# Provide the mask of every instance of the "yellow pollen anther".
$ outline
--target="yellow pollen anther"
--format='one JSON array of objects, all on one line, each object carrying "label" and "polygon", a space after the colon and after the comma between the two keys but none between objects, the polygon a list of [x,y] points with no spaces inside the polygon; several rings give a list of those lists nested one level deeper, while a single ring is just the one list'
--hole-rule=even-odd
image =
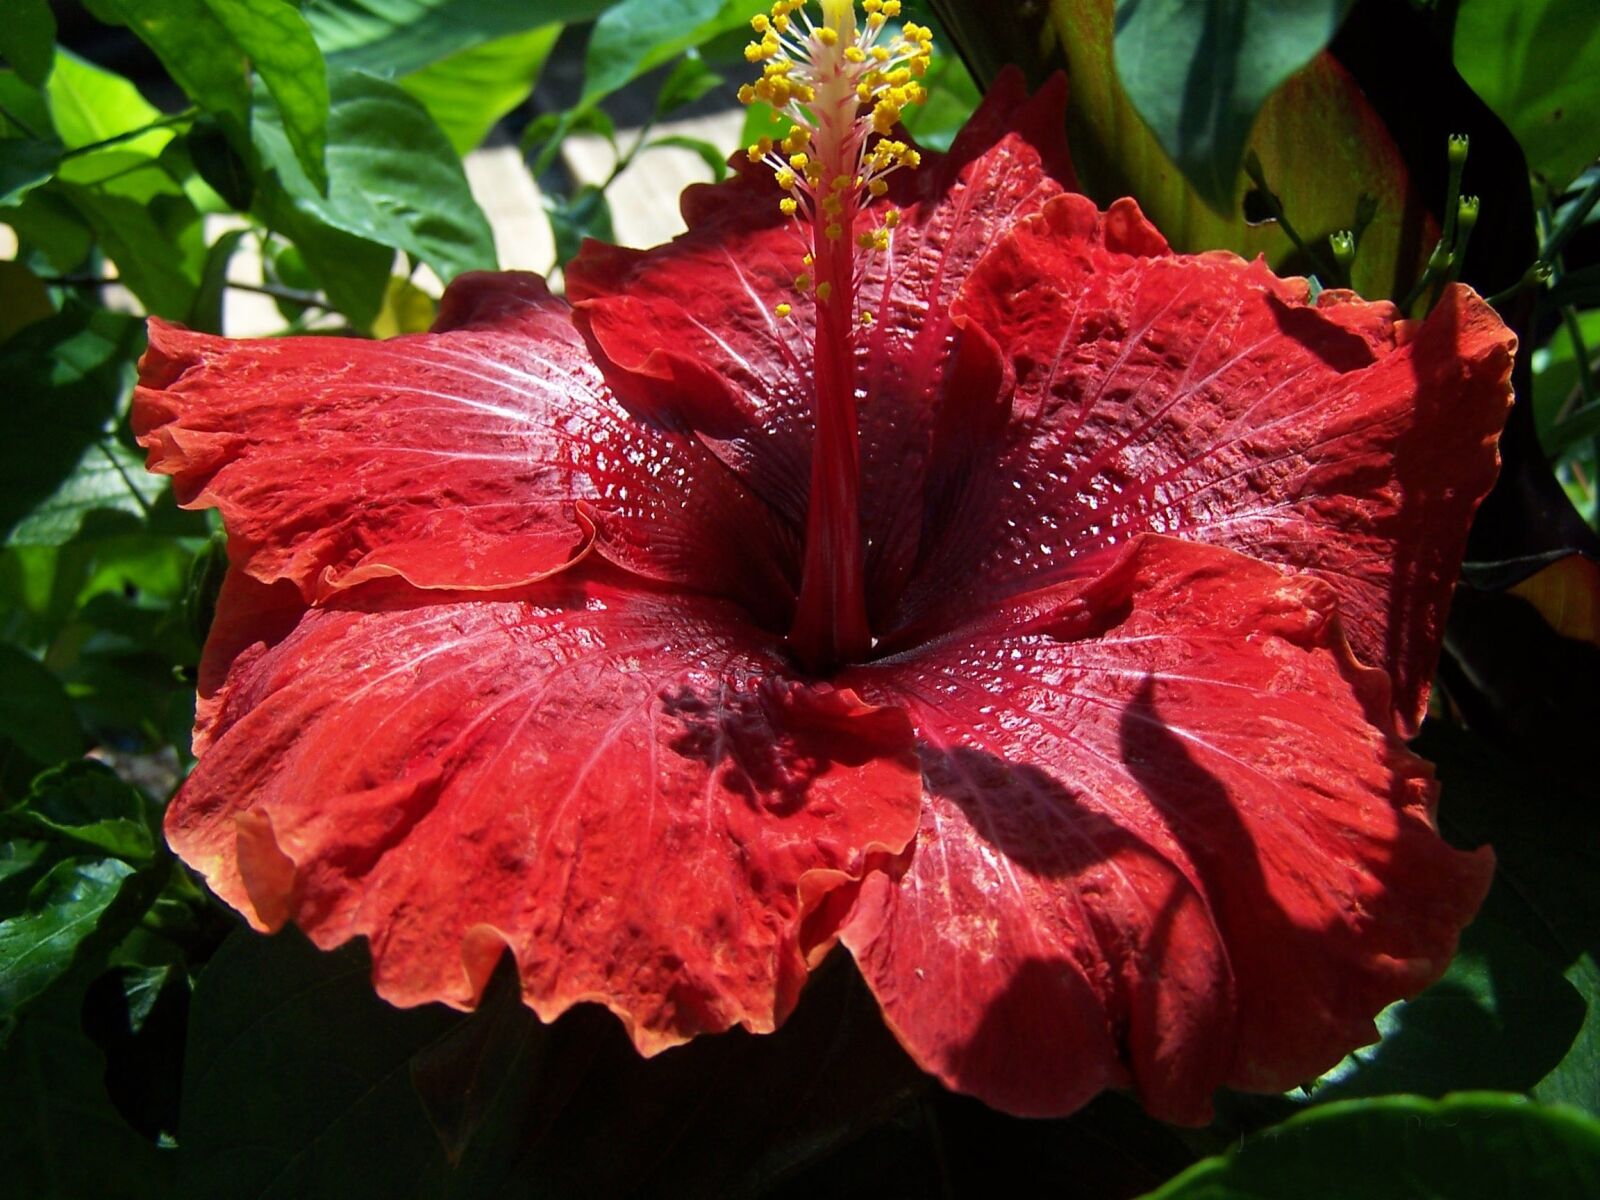
[{"label": "yellow pollen anther", "polygon": [[804,292],[810,289],[812,281],[809,274],[803,272],[795,277],[793,284],[795,290],[799,292]]},{"label": "yellow pollen anther", "polygon": [[886,194],[889,186],[886,180],[880,179],[874,179],[868,185],[868,189],[871,195],[875,197],[880,197]]},{"label": "yellow pollen anther", "polygon": [[765,34],[770,27],[769,17],[763,14],[758,14],[752,18],[750,23],[753,30],[758,33]]},{"label": "yellow pollen anther", "polygon": [[838,222],[828,224],[825,230],[825,236],[831,241],[837,241],[842,235],[842,227]]},{"label": "yellow pollen anther", "polygon": [[807,155],[803,153],[796,153],[791,155],[789,160],[791,167],[798,171],[805,172],[809,163],[809,159]]},{"label": "yellow pollen anther", "polygon": [[838,30],[825,25],[815,29],[815,36],[818,42],[824,46],[831,47],[837,44],[839,37]]},{"label": "yellow pollen anther", "polygon": [[860,63],[865,61],[866,55],[864,51],[858,46],[851,46],[846,48],[844,52],[844,56],[846,60],[852,63]]},{"label": "yellow pollen anther", "polygon": [[823,281],[817,285],[816,290],[817,299],[822,302],[826,302],[830,297],[832,290],[832,285],[827,281]]},{"label": "yellow pollen anther", "polygon": [[814,255],[808,252],[802,259],[803,264],[808,267],[814,265]]},{"label": "yellow pollen anther", "polygon": [[796,215],[798,208],[798,204],[796,200],[792,198],[785,198],[780,201],[779,206],[780,210],[784,215],[791,216]]},{"label": "yellow pollen anther", "polygon": [[831,186],[834,191],[842,192],[849,189],[851,185],[851,179],[844,175],[839,175],[834,178]]},{"label": "yellow pollen anther", "polygon": [[795,187],[797,180],[795,173],[790,168],[782,168],[775,173],[775,181],[780,188],[787,191]]},{"label": "yellow pollen anther", "polygon": [[863,310],[860,316],[860,321],[863,326],[869,326],[873,324],[874,320],[874,314],[869,310]]},{"label": "yellow pollen anther", "polygon": [[882,215],[883,227],[887,229],[894,229],[899,223],[901,215],[899,211],[894,209],[889,209]]},{"label": "yellow pollen anther", "polygon": [[792,309],[791,305],[787,303],[780,303],[775,306],[774,312],[776,316],[780,318],[785,318],[791,315]]}]

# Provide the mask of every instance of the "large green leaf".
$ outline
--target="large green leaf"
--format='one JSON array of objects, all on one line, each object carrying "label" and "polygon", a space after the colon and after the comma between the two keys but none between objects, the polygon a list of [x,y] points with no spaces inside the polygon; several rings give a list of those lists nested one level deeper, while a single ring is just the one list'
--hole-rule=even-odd
[{"label": "large green leaf", "polygon": [[1250,130],[1266,99],[1328,44],[1353,0],[1117,0],[1114,54],[1116,68],[1126,95],[1171,158],[1211,207],[1224,212],[1231,207]]},{"label": "large green leaf", "polygon": [[[1368,298],[1397,297],[1410,288],[1439,231],[1409,192],[1407,172],[1392,139],[1354,82],[1327,54],[1321,54],[1273,94],[1262,107],[1249,142],[1296,230],[1313,245],[1324,245],[1329,233],[1353,226],[1363,194],[1376,202],[1376,214],[1361,240],[1352,271],[1354,287]],[[1113,0],[1052,0],[1048,12],[1049,29],[1064,55],[1072,86],[1067,122],[1074,160],[1085,190],[1103,205],[1121,196],[1133,196],[1177,251],[1190,252],[1227,248],[1249,258],[1262,253],[1277,271],[1303,273],[1314,269],[1275,221],[1247,220],[1244,201],[1252,186],[1247,178],[1236,179],[1227,209],[1219,213],[1204,201],[1167,156],[1124,92],[1112,64]],[[978,20],[971,25],[975,34],[988,28]]]},{"label": "large green leaf", "polygon": [[[291,207],[306,219],[376,244],[403,251],[430,265],[444,280],[468,270],[493,268],[496,261],[490,226],[470,193],[458,156],[421,104],[396,85],[362,72],[333,69],[329,78],[332,101],[327,154],[329,185],[325,195],[305,175],[272,108],[258,103],[253,128],[257,148]],[[302,240],[294,229],[283,229],[294,241]]]},{"label": "large green leaf", "polygon": [[459,156],[477,148],[499,120],[529,96],[563,27],[553,23],[467,49],[398,80],[401,87],[420,102],[444,132]]},{"label": "large green leaf", "polygon": [[113,1106],[106,1088],[107,1063],[101,1051],[84,1033],[77,1015],[81,996],[72,995],[48,1006],[48,1011],[30,1013],[0,1052],[0,1160],[0,1174],[8,1195],[35,1200],[171,1200],[174,1151],[162,1151],[128,1125]]},{"label": "large green leaf", "polygon": [[57,862],[31,890],[25,908],[0,920],[0,1018],[12,1017],[21,1006],[38,996],[69,969],[80,943],[93,932],[134,868],[113,858],[95,859],[73,857]]},{"label": "large green leaf", "polygon": [[35,85],[42,84],[50,72],[57,26],[48,0],[12,0],[4,20],[0,22],[0,55],[28,82]]},{"label": "large green leaf", "polygon": [[139,458],[116,440],[115,427],[132,382],[133,362],[143,347],[142,323],[123,314],[73,304],[55,316],[26,327],[0,349],[0,378],[7,379],[13,399],[11,435],[0,448],[0,527],[9,543],[58,545],[75,536],[89,511],[102,508],[142,515],[162,485],[143,471]]},{"label": "large green leaf", "polygon": [[372,993],[368,959],[357,945],[327,956],[312,948],[297,931],[287,930],[271,940],[241,931],[224,943],[199,977],[192,1000],[179,1132],[182,1180],[186,1194],[252,1200],[322,1196],[387,1200],[407,1194],[419,1171],[438,1153],[410,1075],[410,1058],[460,1020],[441,1005],[401,1011],[381,1002]]},{"label": "large green leaf", "polygon": [[302,9],[319,44],[334,65],[388,75],[406,75],[458,52],[510,35],[553,23],[583,21],[594,17],[616,0],[307,0]]},{"label": "large green leaf", "polygon": [[[133,83],[122,76],[93,64],[64,49],[57,49],[54,69],[44,89],[55,132],[67,148],[79,148],[147,128],[161,119],[162,113],[144,98]],[[155,158],[174,135],[168,129],[152,129],[118,144],[120,149]]]},{"label": "large green leaf", "polygon": [[[55,186],[89,226],[107,257],[116,264],[118,280],[154,315],[183,321],[193,309],[203,266],[202,226],[199,214],[182,190],[152,164],[107,183],[85,184],[61,181]],[[132,185],[141,179],[152,181],[157,187],[136,190]]]},{"label": "large green leaf", "polygon": [[1600,153],[1600,25],[1593,0],[1461,0],[1455,19],[1453,58],[1463,78],[1508,126],[1524,150],[1530,169],[1544,177],[1551,189],[1559,191]]},{"label": "large green leaf", "polygon": [[0,737],[13,743],[37,763],[46,764],[77,756],[84,750],[84,736],[72,706],[60,683],[48,669],[32,656],[14,646],[0,642]]},{"label": "large green leaf", "polygon": [[325,181],[323,160],[329,104],[325,67],[311,31],[295,7],[280,0],[106,0],[160,59],[174,80],[202,107],[224,119],[224,123],[243,144],[251,119],[251,73],[257,74],[276,103],[283,131],[308,177],[320,187]]},{"label": "large green leaf", "polygon": [[1357,1052],[1327,1076],[1311,1098],[1370,1096],[1393,1090],[1439,1095],[1447,1091],[1489,1087],[1530,1091],[1540,1099],[1565,1101],[1600,1113],[1600,913],[1593,881],[1600,876],[1600,829],[1587,804],[1538,772],[1516,767],[1481,739],[1444,722],[1429,722],[1415,748],[1437,764],[1442,787],[1441,826],[1461,845],[1493,844],[1497,854],[1498,876],[1485,907],[1463,938],[1462,951],[1439,983],[1412,1001],[1391,1006],[1379,1019],[1383,1041]]},{"label": "large green leaf", "polygon": [[1281,1197],[1312,1197],[1323,1200],[1501,1200],[1511,1197],[1538,1197],[1542,1200],[1585,1200],[1600,1193],[1600,1123],[1573,1109],[1539,1106],[1522,1097],[1493,1093],[1466,1093],[1438,1102],[1400,1095],[1319,1107],[1259,1134],[1224,1155],[1205,1160],[1147,1196],[1147,1200],[1276,1200]]},{"label": "large green leaf", "polygon": [[275,102],[285,133],[309,178],[322,187],[326,182],[325,153],[330,100],[325,62],[307,24],[295,7],[280,0],[206,0],[208,7],[258,75]]}]

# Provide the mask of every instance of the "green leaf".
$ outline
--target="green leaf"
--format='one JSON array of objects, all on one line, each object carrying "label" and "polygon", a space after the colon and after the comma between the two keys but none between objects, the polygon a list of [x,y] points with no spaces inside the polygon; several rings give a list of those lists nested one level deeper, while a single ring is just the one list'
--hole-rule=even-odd
[{"label": "green leaf", "polygon": [[40,995],[70,967],[78,946],[94,929],[134,869],[117,859],[70,858],[57,863],[32,890],[25,910],[0,921],[0,1018],[12,1016],[29,1001]]},{"label": "green leaf", "polygon": [[101,763],[89,759],[66,763],[37,776],[28,795],[5,815],[12,826],[28,837],[67,841],[78,848],[108,854],[137,865],[151,861],[157,848],[147,804],[142,794]]},{"label": "green leaf", "polygon": [[615,0],[307,0],[302,11],[331,64],[387,75],[404,76],[456,53],[504,37],[550,24],[590,20]]},{"label": "green leaf", "polygon": [[1354,0],[1117,0],[1114,51],[1117,72],[1129,99],[1168,155],[1208,203],[1219,212],[1231,208],[1239,169],[1253,124],[1266,98],[1327,45]]},{"label": "green leaf", "polygon": [[603,189],[591,185],[582,187],[570,200],[550,195],[544,196],[544,204],[551,227],[556,248],[557,263],[564,264],[577,254],[584,239],[589,238],[610,242],[615,240],[610,208]]},{"label": "green leaf", "polygon": [[223,308],[227,287],[229,265],[240,244],[251,231],[244,229],[235,229],[223,233],[208,249],[200,284],[185,324],[194,329],[219,334],[223,332]]},{"label": "green leaf", "polygon": [[1600,1124],[1576,1110],[1536,1105],[1522,1097],[1491,1093],[1467,1093],[1437,1102],[1402,1096],[1347,1102],[1312,1110],[1254,1136],[1226,1154],[1202,1161],[1148,1196],[1145,1200],[1263,1200],[1299,1196],[1330,1200],[1377,1198],[1384,1200],[1494,1200],[1536,1196],[1543,1200],[1578,1200],[1600,1194]]},{"label": "green leaf", "polygon": [[[329,79],[332,99],[327,157],[329,185],[325,195],[302,172],[275,113],[258,104],[253,128],[256,146],[294,210],[320,224],[380,245],[401,250],[428,264],[443,280],[473,269],[491,269],[496,261],[490,226],[470,193],[458,156],[420,103],[396,85],[356,71],[332,70]],[[293,229],[281,230],[298,243],[302,237]]]},{"label": "green leaf", "polygon": [[285,133],[309,179],[324,188],[327,181],[325,159],[330,100],[326,64],[306,22],[294,6],[279,0],[205,0],[206,4],[264,84],[275,103]]},{"label": "green leaf", "polygon": [[[1354,288],[1368,298],[1392,297],[1409,289],[1437,235],[1373,109],[1350,78],[1324,55],[1317,58],[1268,99],[1257,118],[1250,142],[1293,224],[1310,245],[1323,245],[1329,233],[1353,227],[1364,196],[1376,202],[1376,215],[1361,239],[1352,270]],[[1252,185],[1244,175],[1237,176],[1225,211],[1218,212],[1174,165],[1158,140],[1131,105],[1113,65],[1113,0],[1055,0],[1048,10],[1048,29],[1020,31],[1041,41],[1051,38],[1062,48],[1072,87],[1066,123],[1074,162],[1084,191],[1103,205],[1131,195],[1177,251],[1187,253],[1228,248],[1248,259],[1261,254],[1280,275],[1315,270],[1275,221],[1247,220],[1244,201]],[[1187,63],[1149,65],[1177,77]],[[1325,11],[1328,0],[1316,0],[1307,11]],[[996,29],[994,38],[1007,46],[1004,32]]]},{"label": "green leaf", "polygon": [[10,138],[0,141],[0,206],[15,204],[35,188],[49,181],[58,165],[63,148],[61,143],[53,139]]},{"label": "green leaf", "polygon": [[201,218],[185,194],[152,166],[141,174],[159,181],[160,190],[138,194],[130,186],[136,178],[130,174],[107,186],[57,182],[60,194],[67,198],[93,232],[105,253],[116,265],[118,278],[152,314],[174,320],[185,320],[194,306],[203,259]]},{"label": "green leaf", "polygon": [[75,757],[83,752],[85,739],[72,705],[57,678],[34,657],[11,645],[0,641],[0,737],[11,741],[37,763],[48,764]]},{"label": "green leaf", "polygon": [[[44,89],[55,131],[67,148],[79,148],[146,129],[163,118],[161,111],[150,104],[127,78],[99,67],[63,48],[57,50],[54,69]],[[120,148],[154,158],[174,135],[170,129],[151,129],[119,144]]]},{"label": "green leaf", "polygon": [[[1540,442],[1547,456],[1554,458],[1583,435],[1584,415],[1577,406],[1582,394],[1579,384],[1579,362],[1570,331],[1564,322],[1557,326],[1548,343],[1532,355],[1533,389],[1533,411]],[[1591,310],[1577,315],[1578,332],[1591,356],[1600,350],[1600,310]]]},{"label": "green leaf", "polygon": [[1600,27],[1592,0],[1462,0],[1455,15],[1453,54],[1456,70],[1518,138],[1531,170],[1543,177],[1553,193],[1560,191],[1600,153],[1600,89],[1594,85],[1600,74]]},{"label": "green leaf", "polygon": [[464,155],[481,144],[498,121],[529,96],[561,31],[561,25],[552,24],[466,49],[398,80],[401,87],[420,102],[449,139],[457,155]]},{"label": "green leaf", "polygon": [[707,67],[698,54],[691,51],[680,60],[663,82],[658,92],[655,104],[655,114],[659,118],[692,103],[725,81],[723,77]]},{"label": "green leaf", "polygon": [[77,1014],[81,997],[74,995],[27,1016],[0,1053],[0,1075],[7,1083],[0,1091],[0,1175],[9,1194],[34,1200],[171,1200],[175,1153],[161,1150],[129,1126],[114,1108],[106,1088],[107,1063],[100,1049],[84,1034]]},{"label": "green leaf", "polygon": [[25,81],[37,86],[44,82],[51,70],[56,32],[56,23],[48,0],[13,0],[0,26],[0,53]]},{"label": "green leaf", "polygon": [[310,1195],[383,1200],[411,1192],[418,1172],[439,1153],[409,1075],[411,1056],[458,1023],[460,1017],[439,1005],[403,1010],[387,1005],[373,994],[367,956],[355,944],[328,955],[315,950],[297,930],[288,929],[271,939],[240,931],[227,940],[200,974],[192,999],[179,1131],[183,1191],[186,1195],[289,1200]]},{"label": "green leaf", "polygon": [[648,143],[647,148],[664,147],[672,147],[691,151],[700,157],[712,172],[715,182],[722,182],[728,175],[727,155],[722,149],[704,140],[684,136],[674,135],[654,139]]},{"label": "green leaf", "polygon": [[981,100],[977,85],[959,56],[953,53],[936,53],[924,83],[929,94],[926,102],[905,112],[904,124],[923,147],[946,152]]},{"label": "green leaf", "polygon": [[235,136],[243,136],[248,128],[250,112],[249,65],[243,52],[238,48],[206,0],[100,0],[151,49],[173,79],[193,101],[206,110],[226,120]]},{"label": "green leaf", "polygon": [[61,273],[73,271],[83,265],[93,247],[93,235],[75,209],[53,189],[41,188],[29,192],[17,206],[0,209],[0,220],[12,228],[25,251],[38,253],[50,268]]},{"label": "green leaf", "polygon": [[622,0],[603,13],[595,23],[586,52],[584,89],[580,106],[589,106],[652,68],[668,63],[679,54],[747,21],[757,6],[735,0],[680,0],[675,4],[663,4],[658,0]]},{"label": "green leaf", "polygon": [[1417,998],[1391,1006],[1377,1017],[1382,1041],[1356,1051],[1320,1080],[1309,1098],[1314,1102],[1405,1091],[1433,1096],[1468,1089],[1532,1090],[1543,1099],[1559,1099],[1600,1111],[1600,994],[1589,949],[1600,944],[1600,911],[1586,882],[1600,872],[1600,856],[1593,852],[1597,832],[1561,798],[1559,785],[1508,762],[1475,735],[1443,722],[1429,722],[1414,747],[1437,764],[1442,788],[1440,824],[1461,845],[1494,844],[1499,854],[1499,875],[1481,912],[1464,934],[1460,951],[1441,980]]},{"label": "green leaf", "polygon": [[141,323],[123,314],[72,304],[55,316],[28,326],[0,348],[0,375],[14,388],[11,435],[0,447],[0,526],[10,544],[63,544],[76,534],[88,512],[98,507],[140,514],[163,485],[144,472],[136,456],[115,441],[114,429],[132,382],[134,360],[144,347]]}]

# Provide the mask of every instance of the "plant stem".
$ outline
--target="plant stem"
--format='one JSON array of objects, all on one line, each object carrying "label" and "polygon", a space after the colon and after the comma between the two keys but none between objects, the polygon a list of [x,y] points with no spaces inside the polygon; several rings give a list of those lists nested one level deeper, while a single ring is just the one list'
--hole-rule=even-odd
[{"label": "plant stem", "polygon": [[198,108],[190,107],[178,113],[171,114],[137,128],[128,130],[101,140],[84,145],[68,149],[60,156],[64,160],[83,155],[137,138],[147,133],[192,121],[198,114]]}]

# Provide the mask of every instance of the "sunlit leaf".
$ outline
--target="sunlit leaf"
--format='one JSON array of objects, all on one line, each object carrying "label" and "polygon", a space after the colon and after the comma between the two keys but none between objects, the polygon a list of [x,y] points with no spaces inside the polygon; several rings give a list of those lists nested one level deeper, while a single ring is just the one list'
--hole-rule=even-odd
[{"label": "sunlit leaf", "polygon": [[458,154],[464,155],[481,144],[498,121],[529,96],[562,29],[553,23],[460,51],[398,80],[401,87],[420,102],[444,132]]},{"label": "sunlit leaf", "polygon": [[615,0],[307,0],[302,10],[318,42],[334,65],[396,76],[404,76],[463,50],[552,23],[583,21],[598,15]]},{"label": "sunlit leaf", "polygon": [[[1255,123],[1249,143],[1296,230],[1313,246],[1325,245],[1328,234],[1354,225],[1363,194],[1376,201],[1376,214],[1361,240],[1353,268],[1354,287],[1369,299],[1401,295],[1409,288],[1438,234],[1422,205],[1412,204],[1405,165],[1385,128],[1348,74],[1324,53],[1269,97]],[[1169,159],[1124,92],[1112,67],[1112,0],[1052,0],[1049,20],[1066,58],[1071,88],[1068,127],[1074,162],[1086,191],[1103,204],[1132,195],[1175,248],[1189,253],[1226,247],[1248,258],[1262,253],[1281,274],[1314,270],[1276,223],[1246,220],[1245,199],[1252,186],[1247,177],[1237,179],[1226,211],[1219,213],[1206,204]]]},{"label": "sunlit leaf", "polygon": [[1455,14],[1454,61],[1463,78],[1508,126],[1523,148],[1530,169],[1543,177],[1552,191],[1559,191],[1600,153],[1600,47],[1600,27],[1592,0],[1462,0]]},{"label": "sunlit leaf", "polygon": [[8,1017],[40,994],[68,970],[80,943],[91,933],[134,869],[118,859],[68,858],[56,864],[31,890],[25,910],[0,918],[0,1017]]},{"label": "sunlit leaf", "polygon": [[1228,214],[1235,197],[1239,169],[1252,126],[1266,99],[1328,44],[1353,0],[1117,0],[1114,45],[1115,67],[1126,95],[1172,160],[1211,207]]},{"label": "sunlit leaf", "polygon": [[583,104],[590,104],[651,69],[668,62],[688,48],[697,46],[718,34],[744,24],[752,14],[768,6],[749,0],[680,0],[678,4],[664,5],[657,0],[621,0],[596,20],[586,53]]},{"label": "sunlit leaf", "polygon": [[331,70],[330,88],[333,104],[329,123],[327,158],[329,186],[325,195],[306,177],[271,106],[257,104],[253,127],[256,146],[295,210],[327,227],[411,254],[447,279],[468,270],[493,268],[496,256],[489,225],[470,193],[458,156],[420,103],[396,85],[356,71]]},{"label": "sunlit leaf", "polygon": [[[63,48],[57,50],[54,69],[44,89],[55,131],[67,148],[79,148],[149,127],[161,119],[161,111],[150,104],[127,78],[97,66]],[[119,143],[120,148],[154,158],[174,135],[169,129],[151,129]]]}]

